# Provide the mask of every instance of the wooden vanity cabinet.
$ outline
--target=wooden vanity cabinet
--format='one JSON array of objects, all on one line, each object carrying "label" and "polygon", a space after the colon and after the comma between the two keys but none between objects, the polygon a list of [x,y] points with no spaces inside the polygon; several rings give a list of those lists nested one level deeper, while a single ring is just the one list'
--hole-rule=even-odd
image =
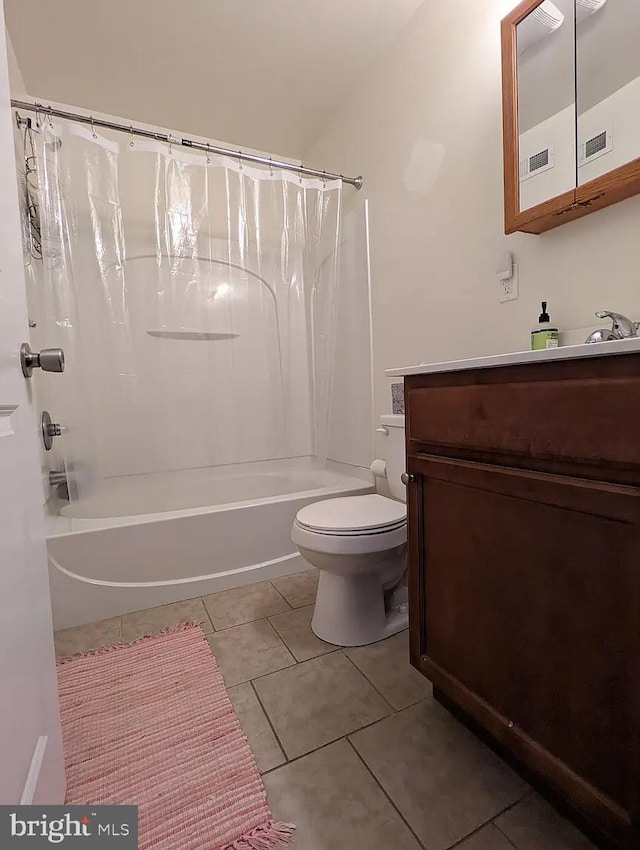
[{"label": "wooden vanity cabinet", "polygon": [[405,377],[407,470],[414,478],[408,487],[411,661],[432,682],[438,696],[477,726],[501,749],[617,846],[636,850],[640,845],[640,354],[636,354]]}]

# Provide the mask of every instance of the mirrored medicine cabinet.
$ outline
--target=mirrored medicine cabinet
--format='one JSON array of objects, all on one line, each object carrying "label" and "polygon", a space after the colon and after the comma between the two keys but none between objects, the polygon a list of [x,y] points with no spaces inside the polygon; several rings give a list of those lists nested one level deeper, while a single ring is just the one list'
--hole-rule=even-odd
[{"label": "mirrored medicine cabinet", "polygon": [[540,233],[640,193],[640,1],[636,0],[524,0],[502,22],[504,176],[505,232]]}]

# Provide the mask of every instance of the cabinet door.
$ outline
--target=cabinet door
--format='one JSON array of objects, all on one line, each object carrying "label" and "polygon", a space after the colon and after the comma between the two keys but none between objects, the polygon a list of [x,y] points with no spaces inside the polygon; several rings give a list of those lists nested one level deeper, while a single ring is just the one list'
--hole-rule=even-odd
[{"label": "cabinet door", "polygon": [[416,476],[409,490],[412,661],[444,695],[483,726],[498,741],[572,803],[576,809],[625,847],[638,847],[638,789],[640,638],[640,489],[426,456],[408,455],[408,470]]}]

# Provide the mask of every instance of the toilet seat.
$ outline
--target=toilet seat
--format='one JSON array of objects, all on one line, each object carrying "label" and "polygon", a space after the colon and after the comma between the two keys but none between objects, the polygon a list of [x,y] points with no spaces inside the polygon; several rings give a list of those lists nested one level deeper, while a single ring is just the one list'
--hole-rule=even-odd
[{"label": "toilet seat", "polygon": [[395,529],[369,534],[345,535],[337,535],[315,532],[300,525],[294,520],[291,535],[292,541],[302,550],[306,549],[315,552],[336,555],[363,555],[389,551],[406,543],[407,537],[407,527],[406,523]]},{"label": "toilet seat", "polygon": [[307,506],[299,511],[293,524],[292,539],[299,547],[321,553],[350,555],[383,552],[403,545],[407,538],[406,505],[378,494],[324,500]]},{"label": "toilet seat", "polygon": [[304,507],[298,512],[295,522],[301,528],[319,534],[348,537],[378,534],[403,528],[406,524],[406,504],[377,494],[347,497],[324,500]]}]

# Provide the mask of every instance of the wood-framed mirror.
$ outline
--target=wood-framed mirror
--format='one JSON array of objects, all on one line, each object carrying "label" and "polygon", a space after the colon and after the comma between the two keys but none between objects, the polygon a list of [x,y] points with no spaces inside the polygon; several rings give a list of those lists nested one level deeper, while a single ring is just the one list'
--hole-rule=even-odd
[{"label": "wood-framed mirror", "polygon": [[504,177],[505,232],[541,233],[640,192],[640,54],[635,46],[640,42],[640,4],[635,0],[523,0],[502,22]]}]

